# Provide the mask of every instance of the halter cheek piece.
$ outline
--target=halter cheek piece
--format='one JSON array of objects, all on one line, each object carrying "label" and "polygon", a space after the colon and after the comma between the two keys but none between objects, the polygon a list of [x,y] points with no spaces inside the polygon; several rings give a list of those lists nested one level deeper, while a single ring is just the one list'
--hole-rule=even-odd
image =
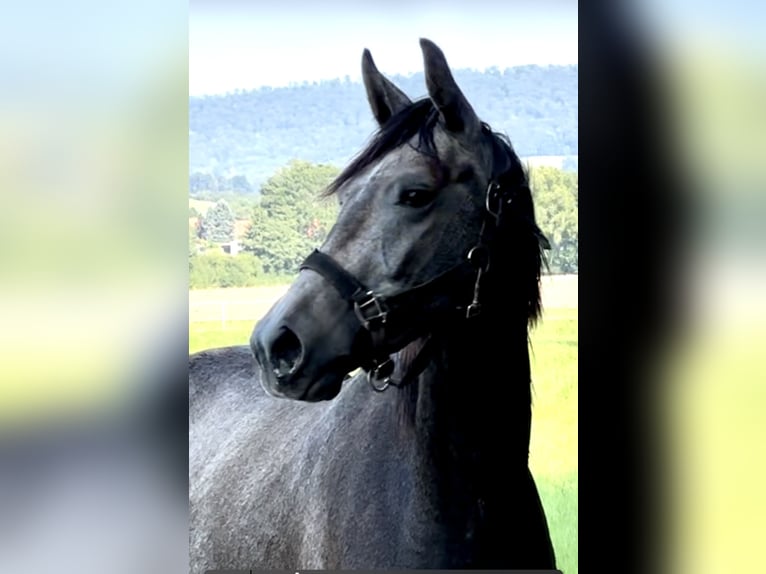
[{"label": "halter cheek piece", "polygon": [[310,269],[321,275],[336,289],[343,299],[350,302],[358,319],[369,335],[371,357],[363,358],[362,366],[373,389],[380,392],[391,386],[402,387],[413,382],[426,366],[432,339],[428,340],[401,381],[395,382],[392,378],[394,363],[390,355],[385,351],[386,329],[392,318],[403,317],[411,319],[414,314],[433,303],[434,299],[446,293],[468,275],[474,275],[473,299],[467,307],[459,306],[455,307],[469,320],[481,314],[482,308],[480,298],[482,280],[490,265],[490,253],[488,245],[489,223],[495,228],[499,226],[503,209],[511,203],[513,197],[493,179],[486,189],[485,208],[488,216],[482,224],[477,244],[470,249],[465,259],[430,281],[384,298],[378,295],[347,271],[330,256],[315,249],[302,263],[300,269]]}]

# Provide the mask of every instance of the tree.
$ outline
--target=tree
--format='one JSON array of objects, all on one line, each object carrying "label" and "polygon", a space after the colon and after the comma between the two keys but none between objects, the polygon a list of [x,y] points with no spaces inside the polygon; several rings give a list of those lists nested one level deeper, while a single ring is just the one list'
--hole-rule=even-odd
[{"label": "tree", "polygon": [[189,224],[188,243],[188,253],[190,258],[197,254],[199,250],[198,225],[197,224],[198,220],[194,220],[192,223],[191,219]]},{"label": "tree", "polygon": [[256,257],[249,253],[242,253],[235,256],[227,255],[220,252],[198,254],[189,257],[189,288],[234,287],[254,286],[262,272],[261,264]]},{"label": "tree", "polygon": [[234,216],[228,204],[225,200],[219,200],[214,206],[210,208],[201,220],[200,231],[200,238],[208,240],[217,243],[226,243],[233,240],[234,228]]},{"label": "tree", "polygon": [[547,255],[551,271],[555,273],[578,273],[578,215],[577,210],[578,188],[578,174],[551,167],[541,166],[530,170],[530,180],[535,206],[536,218],[539,226],[550,242],[552,249]]},{"label": "tree", "polygon": [[231,190],[231,180],[224,175],[220,174],[215,174],[215,180],[216,190],[225,192]]},{"label": "tree", "polygon": [[265,272],[269,274],[286,275],[296,273],[301,261],[316,247],[322,243],[337,217],[337,205],[334,200],[320,197],[320,192],[340,173],[337,168],[327,165],[317,165],[306,161],[292,160],[288,166],[280,170],[262,186],[260,203],[254,207],[250,228],[243,245],[245,249],[254,253],[262,263]]},{"label": "tree", "polygon": [[252,192],[252,188],[248,180],[245,176],[241,175],[236,175],[230,179],[230,187],[234,192],[248,193]]},{"label": "tree", "polygon": [[195,172],[190,175],[189,182],[191,195],[206,191],[212,191],[216,189],[215,179],[209,174],[199,172]]}]

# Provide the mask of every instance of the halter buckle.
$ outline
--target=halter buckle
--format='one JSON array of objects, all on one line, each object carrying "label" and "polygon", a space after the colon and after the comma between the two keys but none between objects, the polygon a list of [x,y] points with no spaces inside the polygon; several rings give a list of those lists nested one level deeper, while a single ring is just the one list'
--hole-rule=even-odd
[{"label": "halter buckle", "polygon": [[362,324],[367,330],[371,330],[374,325],[371,324],[379,321],[379,325],[384,325],[386,321],[388,310],[382,300],[375,295],[372,290],[368,290],[362,297],[354,300],[354,310],[358,318]]},{"label": "halter buckle", "polygon": [[473,299],[466,309],[466,318],[470,319],[481,314],[482,308],[480,301],[480,289],[483,273],[489,269],[490,261],[489,251],[486,246],[480,243],[472,248],[469,252],[467,258],[469,262],[477,271],[474,287]]},{"label": "halter buckle", "polygon": [[481,305],[478,301],[473,301],[466,309],[466,319],[470,319],[477,316],[481,314]]},{"label": "halter buckle", "polygon": [[497,220],[499,219],[501,207],[501,194],[500,192],[501,188],[500,184],[492,180],[488,185],[486,193],[485,204],[486,211]]}]

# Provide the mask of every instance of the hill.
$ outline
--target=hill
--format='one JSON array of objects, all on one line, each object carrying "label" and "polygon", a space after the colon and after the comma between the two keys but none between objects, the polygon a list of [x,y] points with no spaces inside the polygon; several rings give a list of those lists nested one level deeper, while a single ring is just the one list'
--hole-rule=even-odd
[{"label": "hill", "polygon": [[[244,174],[254,191],[279,168],[294,158],[342,166],[361,148],[376,128],[367,103],[363,84],[345,79],[301,84],[283,88],[264,88],[217,96],[191,97],[189,103],[190,172],[210,174],[222,179]],[[455,70],[455,78],[479,115],[495,129],[510,136],[520,157],[563,156],[558,162],[575,167],[578,150],[578,111],[577,66],[522,66],[503,70],[491,69],[483,72],[472,70]],[[426,91],[422,72],[409,76],[392,76],[393,80],[413,99],[423,97]]]}]

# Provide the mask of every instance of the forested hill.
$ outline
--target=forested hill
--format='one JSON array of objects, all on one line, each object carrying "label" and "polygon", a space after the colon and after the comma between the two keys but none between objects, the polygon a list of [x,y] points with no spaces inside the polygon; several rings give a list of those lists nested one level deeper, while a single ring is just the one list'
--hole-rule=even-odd
[{"label": "forested hill", "polygon": [[[345,79],[302,84],[285,88],[264,88],[219,96],[190,97],[190,172],[208,173],[226,177],[245,175],[255,190],[278,169],[293,159],[343,166],[364,144],[375,129],[362,83]],[[523,66],[503,70],[493,69],[486,71],[456,70],[453,75],[481,118],[498,131],[509,135],[519,156],[576,156],[578,152],[578,101],[577,66]],[[392,76],[393,80],[413,99],[424,96],[426,92],[423,73],[406,77]]]}]

